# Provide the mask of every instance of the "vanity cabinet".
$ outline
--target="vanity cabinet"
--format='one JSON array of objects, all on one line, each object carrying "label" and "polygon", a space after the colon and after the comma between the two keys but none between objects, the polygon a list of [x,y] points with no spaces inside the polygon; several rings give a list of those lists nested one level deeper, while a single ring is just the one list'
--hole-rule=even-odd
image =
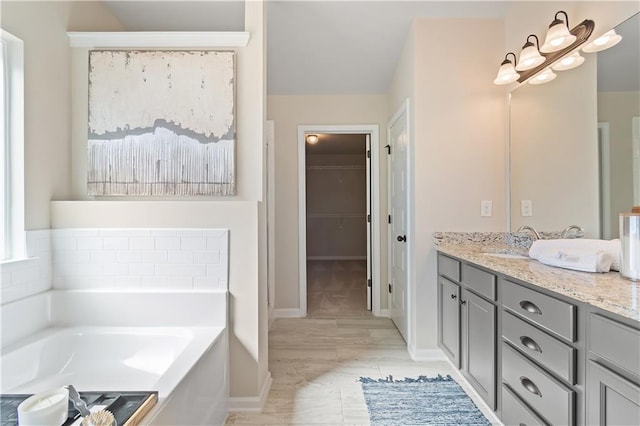
[{"label": "vanity cabinet", "polygon": [[439,317],[438,338],[439,346],[451,361],[461,372],[478,393],[492,409],[496,409],[496,347],[497,325],[495,300],[496,296],[496,276],[474,266],[440,254],[438,258],[438,299]]},{"label": "vanity cabinet", "polygon": [[602,312],[592,311],[589,315],[587,377],[587,424],[608,425],[640,425],[640,329],[637,324],[617,318]]}]

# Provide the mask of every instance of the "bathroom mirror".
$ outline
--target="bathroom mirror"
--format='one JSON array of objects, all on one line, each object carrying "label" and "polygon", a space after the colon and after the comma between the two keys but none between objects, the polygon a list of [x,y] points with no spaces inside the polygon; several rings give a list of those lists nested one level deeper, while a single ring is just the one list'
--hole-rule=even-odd
[{"label": "bathroom mirror", "polygon": [[560,72],[555,80],[543,85],[521,84],[510,96],[510,221],[512,232],[524,224],[543,231],[560,231],[570,224],[581,225],[585,230],[585,236],[591,238],[618,238],[618,214],[640,203],[640,117],[640,33],[640,15],[636,14],[615,29],[624,38],[618,45],[598,53],[581,53],[586,59],[583,65],[576,69]]}]

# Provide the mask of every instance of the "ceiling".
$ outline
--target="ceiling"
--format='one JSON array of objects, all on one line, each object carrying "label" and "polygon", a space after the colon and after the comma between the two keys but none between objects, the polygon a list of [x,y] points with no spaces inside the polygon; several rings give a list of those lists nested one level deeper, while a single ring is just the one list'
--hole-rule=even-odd
[{"label": "ceiling", "polygon": [[[513,2],[503,1],[433,1],[429,0],[395,1],[364,0],[346,1],[305,0],[301,1],[279,0],[267,0],[267,90],[269,95],[356,94],[387,94],[389,86],[412,20],[417,17],[504,17]],[[103,0],[105,4],[128,31],[244,31],[244,4],[242,0],[219,1],[118,0]],[[606,53],[632,59],[635,68],[614,66],[598,71],[602,81],[616,82],[618,91],[625,80],[638,85],[638,45],[624,41]],[[629,25],[629,31],[635,31],[635,36],[625,36],[626,40],[638,40],[638,25]],[[613,64],[621,64],[614,59]],[[615,76],[605,76],[615,72]]]}]

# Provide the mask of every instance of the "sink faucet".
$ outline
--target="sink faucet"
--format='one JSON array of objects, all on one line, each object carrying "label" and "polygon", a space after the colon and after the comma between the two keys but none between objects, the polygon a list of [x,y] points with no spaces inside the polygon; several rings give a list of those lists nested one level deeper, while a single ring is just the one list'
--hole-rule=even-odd
[{"label": "sink faucet", "polygon": [[541,239],[541,237],[539,233],[533,228],[527,225],[522,225],[524,226],[519,227],[516,232],[530,231],[533,235],[535,240],[537,240]]},{"label": "sink faucet", "polygon": [[[563,230],[561,234],[561,238],[582,238],[584,235],[584,229],[581,227],[577,225],[572,225],[568,226]],[[577,231],[573,234],[569,234],[574,230]]]}]

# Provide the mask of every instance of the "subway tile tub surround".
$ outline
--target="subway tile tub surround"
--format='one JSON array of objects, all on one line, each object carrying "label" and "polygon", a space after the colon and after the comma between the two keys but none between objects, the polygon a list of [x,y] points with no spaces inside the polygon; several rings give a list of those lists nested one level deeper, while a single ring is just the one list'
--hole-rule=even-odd
[{"label": "subway tile tub surround", "polygon": [[228,265],[228,230],[212,229],[56,229],[52,230],[53,264],[53,288],[58,289],[79,289],[83,288],[108,289],[226,289]]}]

